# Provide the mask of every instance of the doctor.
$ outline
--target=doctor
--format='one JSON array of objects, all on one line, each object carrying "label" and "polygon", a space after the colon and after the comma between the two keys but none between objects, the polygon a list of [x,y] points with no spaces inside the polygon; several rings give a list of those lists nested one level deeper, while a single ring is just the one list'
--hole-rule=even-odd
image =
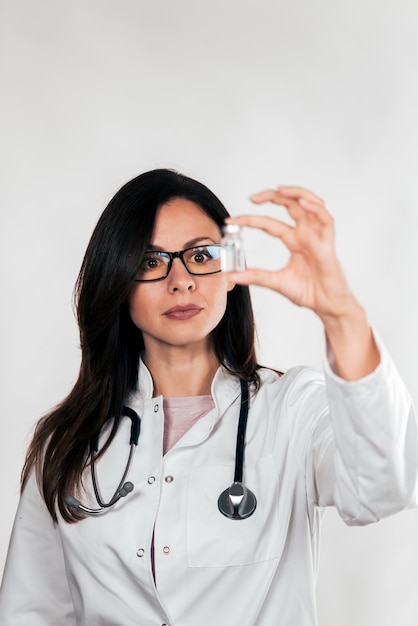
[{"label": "doctor", "polygon": [[[131,180],[116,194],[100,218],[87,249],[77,283],[76,296],[82,355],[79,377],[69,396],[38,423],[23,469],[22,494],[13,530],[0,597],[1,626],[188,626],[222,624],[233,626],[315,626],[315,584],[321,511],[334,505],[347,525],[372,523],[416,503],[417,425],[411,401],[390,358],[349,287],[335,254],[333,221],[320,198],[300,187],[280,187],[251,197],[256,206],[268,202],[286,207],[294,225],[258,215],[230,219],[221,202],[202,184],[169,170],[154,170]],[[265,286],[314,311],[323,322],[327,349],[322,373],[300,366],[282,375],[257,363],[254,345],[254,324],[249,293],[249,284]],[[286,268],[272,271],[249,269],[241,273],[222,273],[218,261],[221,228],[225,220],[265,231],[285,243],[291,255]],[[218,499],[234,478],[237,427],[244,408],[249,406],[242,483],[256,499],[256,507],[243,519],[230,519],[219,510]],[[232,511],[239,514],[243,494],[231,492]],[[137,414],[140,420],[140,438],[130,432]],[[270,337],[285,331],[278,318]]]}]

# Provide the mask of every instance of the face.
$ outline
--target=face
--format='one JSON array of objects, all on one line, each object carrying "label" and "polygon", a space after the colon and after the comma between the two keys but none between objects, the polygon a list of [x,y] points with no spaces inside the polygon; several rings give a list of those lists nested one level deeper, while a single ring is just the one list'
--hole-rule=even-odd
[{"label": "face", "polygon": [[[153,282],[136,282],[130,297],[129,308],[131,317],[136,326],[142,331],[146,354],[158,347],[175,347],[211,350],[210,334],[222,319],[225,311],[228,291],[235,286],[228,280],[228,274],[190,275],[180,258],[175,258],[168,276],[164,279]],[[219,227],[198,205],[186,199],[174,199],[159,208],[149,249],[174,252],[194,246],[220,242],[221,234]]]}]

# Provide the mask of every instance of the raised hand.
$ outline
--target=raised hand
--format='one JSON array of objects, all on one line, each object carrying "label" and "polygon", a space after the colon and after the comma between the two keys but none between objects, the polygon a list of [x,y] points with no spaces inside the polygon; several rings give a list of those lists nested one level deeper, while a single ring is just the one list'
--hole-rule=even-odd
[{"label": "raised hand", "polygon": [[266,190],[251,197],[252,202],[259,205],[269,202],[285,207],[295,224],[291,225],[274,218],[257,215],[249,215],[230,218],[227,222],[260,229],[281,240],[290,252],[290,257],[286,267],[271,271],[264,269],[249,268],[242,272],[231,273],[231,280],[237,284],[258,285],[273,289],[298,305],[310,308],[322,319],[335,356],[340,374],[349,379],[358,378],[372,371],[380,359],[365,313],[352,293],[335,252],[335,241],[334,222],[321,199],[311,192],[300,187],[287,186],[272,190]]},{"label": "raised hand", "polygon": [[229,222],[260,229],[282,241],[291,253],[286,267],[273,271],[249,268],[244,273],[234,273],[231,277],[236,283],[260,285],[270,288],[282,294],[298,305],[309,307],[321,317],[328,315],[338,315],[344,312],[352,297],[347,281],[335,253],[335,239],[333,219],[326,209],[322,200],[311,192],[299,187],[281,187],[276,190],[267,190],[252,196],[251,200],[256,204],[263,204],[269,202],[286,207],[289,215],[295,221],[293,226],[273,218],[256,215],[241,216],[228,220]]}]

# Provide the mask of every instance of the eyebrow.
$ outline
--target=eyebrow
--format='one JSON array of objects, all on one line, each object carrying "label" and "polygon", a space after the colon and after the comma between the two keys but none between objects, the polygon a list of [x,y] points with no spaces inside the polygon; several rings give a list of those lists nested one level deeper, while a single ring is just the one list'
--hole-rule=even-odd
[{"label": "eyebrow", "polygon": [[[202,236],[204,237],[198,237],[188,241],[189,242],[185,242],[183,250],[194,246],[204,241],[209,241],[215,244],[217,243],[210,237]],[[151,243],[150,242],[146,250],[153,251],[166,251],[161,246],[157,246]]]}]

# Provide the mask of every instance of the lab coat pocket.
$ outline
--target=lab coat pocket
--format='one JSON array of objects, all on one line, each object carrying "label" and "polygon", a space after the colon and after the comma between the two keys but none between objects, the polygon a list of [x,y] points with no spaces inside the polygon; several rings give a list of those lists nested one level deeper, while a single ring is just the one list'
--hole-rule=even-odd
[{"label": "lab coat pocket", "polygon": [[244,565],[277,558],[280,554],[283,542],[279,532],[277,502],[278,481],[277,472],[273,459],[269,456],[259,460],[255,468],[245,467],[244,478],[245,484],[257,497],[257,507],[251,516],[242,520],[232,520],[224,516],[218,509],[218,497],[231,484],[234,471],[230,466],[207,466],[193,467],[190,474],[188,496],[187,527],[187,559],[189,567],[219,567]]}]

